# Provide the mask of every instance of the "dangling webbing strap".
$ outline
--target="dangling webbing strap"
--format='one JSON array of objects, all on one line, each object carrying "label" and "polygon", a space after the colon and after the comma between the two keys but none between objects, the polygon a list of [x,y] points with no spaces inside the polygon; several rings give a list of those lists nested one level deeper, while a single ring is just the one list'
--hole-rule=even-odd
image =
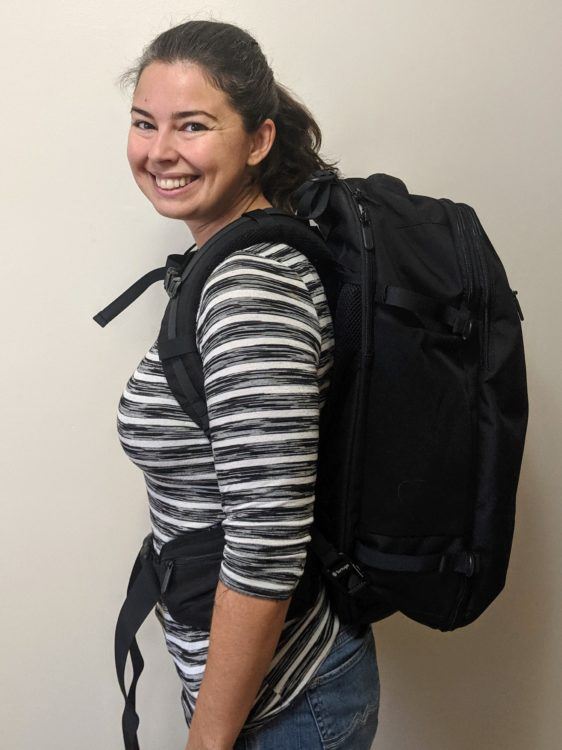
[{"label": "dangling webbing strap", "polygon": [[[140,750],[137,735],[139,719],[135,706],[137,682],[144,667],[144,662],[135,637],[137,632],[158,601],[161,595],[161,587],[148,553],[149,548],[153,542],[151,533],[145,539],[134,563],[127,589],[127,597],[120,610],[115,631],[115,663],[119,684],[125,700],[125,707],[122,718],[122,730],[126,750]],[[130,652],[133,671],[133,675],[128,694],[125,685],[125,666]]]},{"label": "dangling webbing strap", "polygon": [[157,281],[164,279],[166,271],[166,265],[152,270],[144,275],[134,283],[101,311],[96,314],[93,318],[99,325],[103,327],[130,305],[134,301],[151,285]]},{"label": "dangling webbing strap", "polygon": [[103,327],[118,315],[140,296],[147,288],[157,281],[166,279],[168,281],[170,274],[174,272],[177,268],[190,262],[194,256],[190,253],[197,243],[193,243],[183,254],[172,254],[167,257],[166,265],[149,271],[140,278],[101,311],[96,314],[93,318],[99,325]]}]

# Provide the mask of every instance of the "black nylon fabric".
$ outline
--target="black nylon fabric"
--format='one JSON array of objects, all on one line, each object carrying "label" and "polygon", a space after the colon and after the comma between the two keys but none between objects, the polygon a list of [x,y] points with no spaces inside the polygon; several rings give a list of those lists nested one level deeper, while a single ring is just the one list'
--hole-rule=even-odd
[{"label": "black nylon fabric", "polygon": [[[368,253],[359,237],[360,215],[350,198],[357,189],[374,238],[374,273],[367,284],[347,282],[342,284],[336,316],[336,387],[329,400],[329,426],[321,435],[316,524],[335,545],[357,561],[360,544],[377,553],[402,556],[402,567],[415,567],[415,558],[436,552],[444,556],[466,551],[468,563],[455,571],[453,565],[422,572],[362,566],[372,585],[353,599],[334,586],[331,592],[337,611],[345,622],[373,622],[388,615],[389,606],[430,627],[449,631],[474,621],[498,595],[505,584],[514,525],[515,498],[523,452],[528,413],[524,349],[517,302],[501,262],[472,208],[464,204],[409,194],[403,182],[388,175],[372,175],[366,179],[352,178],[332,183],[326,215],[314,217],[332,251],[364,279],[360,258]],[[380,303],[368,316],[366,300],[373,292],[373,278],[377,286],[396,285],[469,311],[473,329],[465,340],[436,318]]]}]

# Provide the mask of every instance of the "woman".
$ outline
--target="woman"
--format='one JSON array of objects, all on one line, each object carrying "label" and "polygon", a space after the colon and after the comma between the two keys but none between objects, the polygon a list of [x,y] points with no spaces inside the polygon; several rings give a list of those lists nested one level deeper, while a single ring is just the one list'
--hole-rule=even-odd
[{"label": "woman", "polygon": [[[377,727],[379,684],[372,629],[343,626],[332,610],[324,586],[307,614],[286,621],[288,606],[303,570],[313,513],[319,415],[326,398],[334,349],[333,328],[326,297],[316,270],[302,253],[283,243],[261,243],[231,254],[214,269],[205,284],[197,312],[197,341],[203,364],[211,440],[186,416],[168,387],[154,342],[127,383],[118,406],[118,431],[124,451],[145,474],[155,551],[180,534],[222,522],[225,532],[225,544],[210,633],[175,622],[161,601],[155,610],[182,684],[181,704],[190,730],[186,750],[337,748],[369,750]],[[290,195],[314,169],[333,167],[318,156],[321,134],[311,114],[277,82],[256,40],[235,25],[210,21],[190,21],[160,34],[121,80],[134,82],[127,156],[136,183],[161,215],[185,221],[199,252],[210,237],[249,210],[274,206],[291,211]]]}]

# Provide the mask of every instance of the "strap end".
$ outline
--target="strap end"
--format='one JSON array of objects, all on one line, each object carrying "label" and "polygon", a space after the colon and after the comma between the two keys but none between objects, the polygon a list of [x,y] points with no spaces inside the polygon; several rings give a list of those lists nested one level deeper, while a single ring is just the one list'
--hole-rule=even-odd
[{"label": "strap end", "polygon": [[97,323],[102,327],[106,327],[105,326],[109,321],[102,315],[103,311],[101,311],[94,316],[93,315],[93,320]]}]

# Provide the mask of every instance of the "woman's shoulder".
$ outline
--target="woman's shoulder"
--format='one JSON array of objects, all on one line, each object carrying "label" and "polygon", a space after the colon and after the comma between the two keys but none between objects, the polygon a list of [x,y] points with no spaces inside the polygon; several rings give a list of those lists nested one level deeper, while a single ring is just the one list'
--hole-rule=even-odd
[{"label": "woman's shoulder", "polygon": [[270,241],[252,244],[245,247],[230,254],[223,263],[228,261],[231,257],[247,256],[271,260],[271,261],[286,262],[297,260],[306,260],[306,256],[296,248],[284,242],[279,242]]},{"label": "woman's shoulder", "polygon": [[248,269],[249,270],[262,268],[273,274],[277,273],[282,277],[299,277],[308,286],[314,287],[320,282],[316,269],[304,253],[291,245],[284,242],[276,242],[270,241],[250,245],[232,253],[217,265],[211,275],[215,277],[229,271]]},{"label": "woman's shoulder", "polygon": [[287,315],[291,310],[311,317],[317,325],[318,315],[314,301],[314,281],[310,275],[315,272],[305,255],[286,243],[267,242],[247,246],[230,254],[212,269],[203,286],[197,314],[198,327],[220,316],[230,315],[235,312],[249,314],[253,311],[258,315],[266,304],[278,310],[284,310]]}]

